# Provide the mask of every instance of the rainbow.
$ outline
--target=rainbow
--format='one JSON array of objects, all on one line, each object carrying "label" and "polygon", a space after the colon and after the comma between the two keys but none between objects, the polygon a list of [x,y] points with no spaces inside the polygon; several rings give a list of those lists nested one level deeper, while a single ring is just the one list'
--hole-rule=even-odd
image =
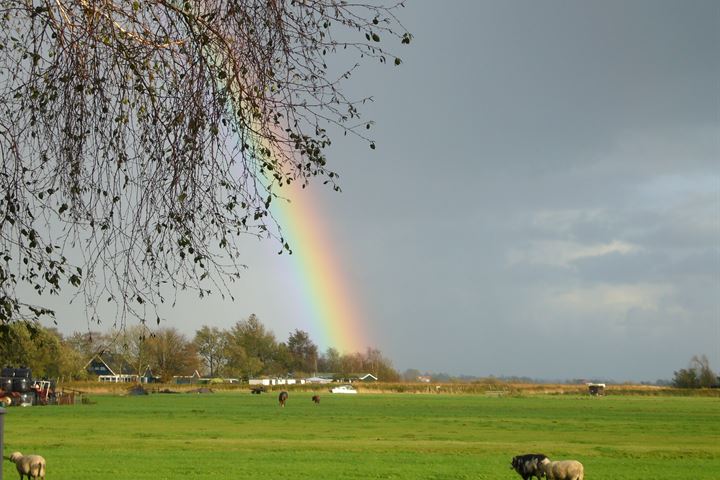
[{"label": "rainbow", "polygon": [[293,254],[287,257],[292,264],[294,282],[298,287],[304,312],[310,323],[310,336],[321,348],[334,347],[342,353],[362,352],[368,345],[361,312],[351,294],[352,289],[343,271],[343,263],[333,248],[331,237],[309,189],[303,189],[299,186],[300,182],[295,182],[289,186],[284,186],[281,193],[289,200],[277,199],[273,202],[272,211],[281,227],[284,239],[289,243]]},{"label": "rainbow", "polygon": [[[286,257],[293,267],[293,274],[305,315],[298,315],[308,320],[300,329],[308,328],[311,339],[316,342],[321,350],[332,347],[345,354],[363,351],[369,344],[364,334],[363,317],[351,294],[352,289],[343,273],[340,257],[334,252],[327,229],[308,189],[302,189],[300,180],[279,188],[274,184],[274,192],[282,197],[273,199],[271,206],[271,213],[280,226],[283,239],[290,245],[292,255]],[[282,157],[282,153],[275,151],[268,141],[256,133],[263,130],[259,127],[256,132],[246,131],[245,138],[256,151],[269,150],[272,157]],[[210,61],[218,66],[227,63],[222,55],[208,48],[206,52]],[[231,92],[235,90],[231,82],[226,85]]]}]

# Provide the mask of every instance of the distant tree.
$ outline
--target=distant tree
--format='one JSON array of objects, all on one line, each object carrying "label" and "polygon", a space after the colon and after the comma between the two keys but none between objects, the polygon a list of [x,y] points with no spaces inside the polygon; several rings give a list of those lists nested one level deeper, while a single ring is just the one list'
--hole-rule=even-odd
[{"label": "distant tree", "polygon": [[78,378],[83,376],[83,359],[68,343],[64,342],[61,334],[54,329],[49,329],[30,322],[15,322],[0,330],[0,356],[4,365],[18,366],[26,366],[30,368],[34,378],[46,377],[51,378]]},{"label": "distant tree", "polygon": [[65,339],[69,346],[79,353],[87,362],[96,354],[102,352],[110,342],[108,335],[97,331],[91,332],[74,332]]},{"label": "distant tree", "polygon": [[347,354],[343,354],[341,358],[341,369],[338,373],[343,377],[347,377],[353,374],[358,374],[363,372],[365,364],[365,361],[362,354],[358,352]]},{"label": "distant tree", "polygon": [[364,361],[364,371],[371,373],[379,379],[385,382],[396,382],[400,380],[400,374],[394,369],[390,360],[384,357],[379,349],[368,348],[366,351]]},{"label": "distant tree", "polygon": [[287,195],[282,187],[295,183],[304,186],[314,177],[339,189],[324,153],[333,135],[350,133],[375,146],[365,132],[373,122],[361,120],[360,109],[366,98],[349,98],[342,92],[345,83],[362,61],[370,59],[397,64],[401,61],[386,51],[387,40],[408,44],[411,38],[395,16],[398,4],[385,7],[378,2],[237,0],[180,1],[2,0],[0,4],[0,261],[0,324],[53,313],[29,300],[16,289],[20,283],[42,295],[57,294],[68,286],[78,287],[91,320],[99,321],[98,303],[107,299],[118,308],[118,319],[123,326],[127,315],[160,321],[158,309],[170,289],[194,289],[201,297],[217,291],[232,296],[227,281],[239,274],[242,235],[277,238],[281,250],[291,250],[271,214],[270,203]]},{"label": "distant tree", "polygon": [[83,354],[79,352],[65,339],[58,334],[60,341],[60,350],[58,356],[55,360],[56,371],[56,375],[52,375],[53,378],[57,378],[61,380],[82,380],[87,379],[89,375],[85,368],[87,364],[88,360]]},{"label": "distant tree", "polygon": [[113,332],[112,339],[115,348],[119,347],[120,351],[119,356],[123,361],[131,366],[134,374],[142,375],[150,364],[151,358],[151,352],[148,340],[154,334],[144,325],[140,324],[131,326],[125,329],[118,329]]},{"label": "distant tree", "polygon": [[191,373],[200,366],[198,357],[193,343],[188,341],[186,337],[174,328],[162,328],[145,339],[148,348],[149,364],[154,374],[159,376],[165,381],[169,381],[175,375],[187,375]]},{"label": "distant tree", "polygon": [[318,347],[312,341],[308,333],[304,331],[296,329],[289,337],[286,345],[292,359],[291,370],[296,372],[313,373],[317,371],[318,355]]},{"label": "distant tree", "polygon": [[216,376],[225,363],[226,357],[226,335],[216,327],[203,326],[200,330],[196,331],[194,342],[197,351],[204,363],[210,377]]},{"label": "distant tree", "polygon": [[281,342],[276,344],[275,350],[271,359],[265,363],[263,370],[264,374],[283,377],[296,372],[295,367],[295,359],[285,343]]},{"label": "distant tree", "polygon": [[332,347],[328,347],[324,354],[319,357],[318,364],[318,371],[328,373],[336,373],[342,371],[341,355],[339,351]]},{"label": "distant tree", "polygon": [[694,355],[691,360],[691,367],[697,374],[698,385],[701,387],[709,387],[717,383],[717,374],[710,368],[709,361],[706,355],[699,355],[701,356]]},{"label": "distant tree", "polygon": [[256,357],[250,356],[242,345],[229,341],[226,345],[225,353],[227,361],[224,371],[227,375],[247,379],[251,378],[263,373],[264,364]]},{"label": "distant tree", "polygon": [[681,369],[674,372],[674,376],[673,378],[672,385],[677,388],[696,388],[699,386],[696,372],[692,369]]},{"label": "distant tree", "polygon": [[276,357],[278,345],[273,333],[265,328],[256,315],[252,314],[245,320],[241,320],[234,325],[227,334],[228,364],[234,372],[240,372],[245,376],[253,376],[263,372],[272,365]]},{"label": "distant tree", "polygon": [[709,361],[705,355],[694,356],[691,359],[689,367],[685,369],[681,369],[674,372],[674,376],[672,381],[672,385],[678,388],[691,388],[710,387],[718,382],[717,376],[710,367]]},{"label": "distant tree", "polygon": [[39,370],[44,369],[45,366],[38,357],[37,352],[50,348],[55,349],[55,342],[48,336],[43,328],[29,322],[18,322],[0,329],[0,358],[2,358],[3,365],[8,365],[17,367],[22,366],[29,367],[37,373]]}]

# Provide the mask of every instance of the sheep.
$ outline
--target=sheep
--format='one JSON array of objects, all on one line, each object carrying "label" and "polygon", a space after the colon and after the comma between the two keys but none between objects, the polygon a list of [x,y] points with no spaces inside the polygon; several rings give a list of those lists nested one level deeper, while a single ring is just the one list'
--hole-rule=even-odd
[{"label": "sheep", "polygon": [[539,462],[548,457],[542,454],[526,454],[524,455],[519,455],[512,458],[510,468],[515,470],[524,480],[528,480],[532,477],[536,477],[538,480],[542,477],[543,473],[539,466]]},{"label": "sheep", "polygon": [[547,457],[539,462],[539,466],[540,468],[547,478],[547,480],[583,480],[584,476],[584,467],[580,462],[575,460],[550,461]]},{"label": "sheep", "polygon": [[281,391],[278,398],[280,406],[283,407],[284,407],[288,397],[288,393],[285,391]]},{"label": "sheep", "polygon": [[312,397],[312,401],[317,404],[321,403],[320,402],[320,396],[318,395],[313,395]]},{"label": "sheep", "polygon": [[23,455],[19,452],[14,452],[9,456],[10,461],[16,464],[16,468],[20,475],[20,480],[22,480],[26,475],[28,480],[33,479],[45,479],[46,463],[45,459],[41,456],[37,455]]}]

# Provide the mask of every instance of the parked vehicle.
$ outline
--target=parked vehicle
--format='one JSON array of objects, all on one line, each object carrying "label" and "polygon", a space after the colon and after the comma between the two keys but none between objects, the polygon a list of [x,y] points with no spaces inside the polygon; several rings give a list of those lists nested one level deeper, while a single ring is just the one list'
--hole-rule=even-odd
[{"label": "parked vehicle", "polygon": [[357,394],[357,389],[356,389],[351,385],[339,385],[341,386],[334,387],[330,389],[331,394],[332,393],[349,394]]}]

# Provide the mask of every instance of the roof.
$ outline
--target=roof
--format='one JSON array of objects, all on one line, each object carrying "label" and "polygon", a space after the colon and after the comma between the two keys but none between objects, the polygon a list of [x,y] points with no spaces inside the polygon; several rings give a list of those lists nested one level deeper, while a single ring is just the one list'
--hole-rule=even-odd
[{"label": "roof", "polygon": [[135,374],[137,373],[131,365],[123,358],[117,355],[106,353],[98,354],[94,355],[83,368],[96,375],[112,375]]}]

